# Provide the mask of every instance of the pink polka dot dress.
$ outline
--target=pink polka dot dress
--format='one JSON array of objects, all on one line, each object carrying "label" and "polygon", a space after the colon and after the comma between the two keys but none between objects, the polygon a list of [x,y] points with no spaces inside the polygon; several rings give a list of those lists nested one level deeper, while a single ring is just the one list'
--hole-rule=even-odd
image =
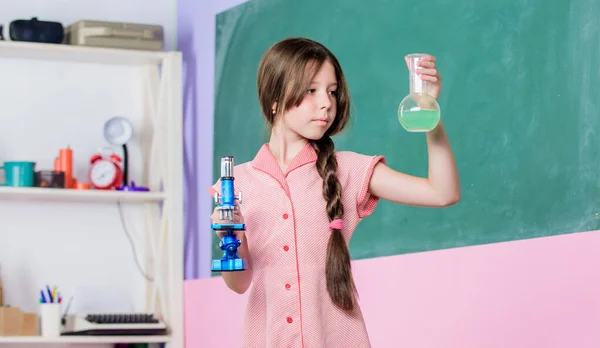
[{"label": "pink polka dot dress", "polygon": [[[343,311],[334,305],[327,291],[325,273],[327,243],[331,232],[322,191],[322,181],[315,166],[317,155],[312,145],[307,144],[283,173],[265,143],[252,161],[237,165],[234,170],[236,192],[242,191],[241,209],[246,227],[246,241],[250,255],[248,259],[252,272],[252,280],[240,346],[246,348],[363,348],[370,347],[369,339],[359,305],[351,312]],[[346,151],[336,152],[338,164],[338,177],[342,186],[342,198],[344,207],[343,236],[349,241],[358,223],[374,211],[379,198],[368,194],[369,181],[376,163],[386,161],[383,156],[368,156]],[[220,181],[208,190],[212,193],[220,190]]]}]

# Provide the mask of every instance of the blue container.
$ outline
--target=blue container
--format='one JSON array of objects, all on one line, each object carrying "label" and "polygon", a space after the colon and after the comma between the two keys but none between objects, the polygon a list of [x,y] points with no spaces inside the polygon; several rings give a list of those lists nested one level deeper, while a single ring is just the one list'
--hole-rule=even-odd
[{"label": "blue container", "polygon": [[5,182],[0,184],[0,186],[25,187],[33,187],[35,180],[35,162],[20,162],[5,162],[4,166],[0,166],[5,172]]}]

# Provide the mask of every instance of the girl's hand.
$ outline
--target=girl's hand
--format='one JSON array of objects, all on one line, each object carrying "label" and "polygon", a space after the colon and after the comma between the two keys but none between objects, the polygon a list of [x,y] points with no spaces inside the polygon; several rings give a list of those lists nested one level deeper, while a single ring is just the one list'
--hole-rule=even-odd
[{"label": "girl's hand", "polygon": [[[225,220],[221,220],[219,211],[216,207],[213,211],[213,213],[211,216],[211,223],[218,224],[225,224],[229,223],[242,224],[244,223],[244,219],[239,205],[237,199],[235,202],[237,208],[234,212],[234,216],[233,221]],[[244,231],[235,231],[236,239],[243,241],[244,235]],[[218,236],[221,240],[225,234],[225,231],[219,230],[215,232]]]},{"label": "girl's hand", "polygon": [[[420,76],[422,80],[429,82],[429,93],[437,100],[439,97],[440,92],[442,88],[442,81],[441,76],[438,71],[436,67],[436,57],[428,55],[422,58],[417,64],[417,68],[416,73]],[[406,61],[408,65],[408,60],[406,57]]]}]

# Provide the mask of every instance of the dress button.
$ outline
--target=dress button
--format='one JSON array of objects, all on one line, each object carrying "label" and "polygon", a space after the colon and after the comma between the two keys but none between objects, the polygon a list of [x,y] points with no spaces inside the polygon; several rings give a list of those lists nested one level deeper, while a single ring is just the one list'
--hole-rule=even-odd
[{"label": "dress button", "polygon": [[288,251],[289,249],[290,248],[286,245],[283,247],[284,251]]},{"label": "dress button", "polygon": [[284,213],[283,215],[283,219],[288,219],[288,217],[289,217],[287,213]]},{"label": "dress button", "polygon": [[288,323],[292,323],[293,321],[294,320],[290,317],[287,317],[287,321]]},{"label": "dress button", "polygon": [[291,287],[291,285],[290,284],[286,284],[285,287],[286,289],[290,289]]}]

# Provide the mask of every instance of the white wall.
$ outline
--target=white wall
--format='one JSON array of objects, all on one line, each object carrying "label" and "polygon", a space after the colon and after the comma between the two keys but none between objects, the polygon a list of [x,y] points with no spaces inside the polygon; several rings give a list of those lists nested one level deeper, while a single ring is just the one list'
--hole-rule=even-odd
[{"label": "white wall", "polygon": [[[101,290],[102,297],[82,296],[75,298],[71,310],[90,308],[95,304],[100,309],[109,307],[94,300],[111,301],[110,290],[121,295],[112,299],[123,301],[121,309],[144,310],[144,280],[136,268],[130,246],[121,223],[116,203],[102,203],[84,204],[0,200],[0,268],[3,281],[5,302],[28,311],[36,311],[40,287],[46,284],[56,284],[62,289],[65,302],[83,286]],[[74,152],[74,173],[79,181],[87,181],[88,158],[100,148],[107,145],[102,134],[102,124],[109,118],[116,115],[127,116],[138,130],[143,119],[142,86],[138,78],[142,72],[136,68],[0,59],[0,74],[3,82],[0,86],[0,163],[9,160],[32,160],[37,162],[37,169],[50,169],[60,147],[70,146]],[[66,25],[81,19],[108,20],[160,24],[166,28],[166,48],[174,49],[176,44],[176,0],[145,1],[139,0],[120,1],[116,0],[92,1],[0,0],[0,23],[8,24],[11,20],[36,16],[41,20],[59,21]],[[132,234],[141,258],[145,247],[143,226],[134,222],[141,207],[125,203],[124,210],[127,226]],[[130,149],[130,178],[136,180],[141,174],[141,167],[139,137],[134,137]],[[91,348],[103,346],[86,345]]]}]

